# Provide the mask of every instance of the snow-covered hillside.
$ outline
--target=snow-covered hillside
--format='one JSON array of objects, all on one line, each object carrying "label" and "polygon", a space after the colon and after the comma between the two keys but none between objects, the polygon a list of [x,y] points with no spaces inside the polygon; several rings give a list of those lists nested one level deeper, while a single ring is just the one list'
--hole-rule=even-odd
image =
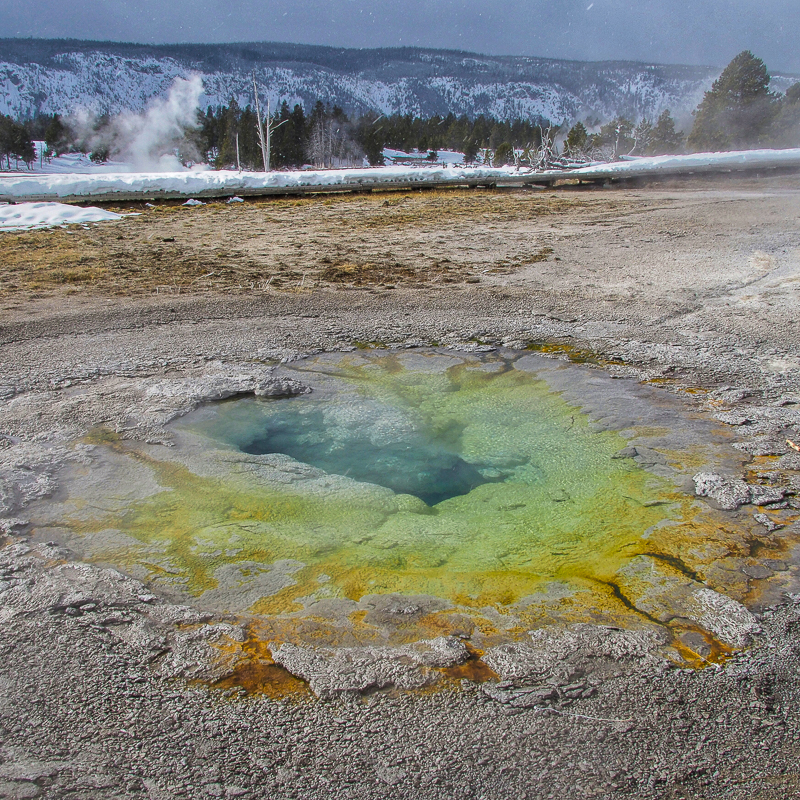
[{"label": "snow-covered hillside", "polygon": [[[256,74],[263,101],[269,98],[273,108],[282,101],[304,104],[308,111],[317,99],[357,112],[372,110],[387,113],[490,115],[500,119],[541,117],[557,122],[591,118],[604,120],[619,114],[654,117],[669,107],[681,122],[694,109],[719,71],[712,68],[650,65],[628,62],[574,62],[532,58],[492,57],[455,52],[412,49],[386,50],[347,50],[321,47],[269,44],[154,46],[80,42],[0,39],[0,112],[19,117],[42,112],[67,114],[81,107],[100,113],[143,109],[151,98],[165,94],[176,78],[198,72],[205,82],[201,105],[227,104],[234,97],[242,106],[252,102],[252,72]],[[777,77],[774,88],[784,90],[794,79]]]}]

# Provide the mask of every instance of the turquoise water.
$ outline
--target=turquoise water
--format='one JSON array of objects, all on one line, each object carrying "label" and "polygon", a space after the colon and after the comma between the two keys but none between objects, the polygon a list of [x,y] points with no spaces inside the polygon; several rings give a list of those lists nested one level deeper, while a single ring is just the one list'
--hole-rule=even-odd
[{"label": "turquoise water", "polygon": [[[301,398],[272,404],[268,408],[253,406],[254,418],[240,430],[232,431],[232,442],[244,452],[257,455],[270,454],[283,454],[330,473],[389,488],[397,493],[414,495],[431,507],[450,498],[466,494],[483,484],[502,479],[494,470],[485,475],[489,465],[467,463],[460,455],[461,437],[463,426],[455,422],[443,430],[430,430],[423,423],[418,430],[403,431],[398,437],[385,437],[377,442],[370,429],[357,426],[344,427],[333,436],[322,408],[312,399]],[[392,410],[385,408],[385,414],[390,415]]]}]

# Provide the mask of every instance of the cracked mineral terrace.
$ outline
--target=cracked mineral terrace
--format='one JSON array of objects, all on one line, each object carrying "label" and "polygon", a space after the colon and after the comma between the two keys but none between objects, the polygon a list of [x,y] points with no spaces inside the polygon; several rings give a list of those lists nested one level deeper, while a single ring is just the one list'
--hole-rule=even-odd
[{"label": "cracked mineral terrace", "polygon": [[[645,189],[395,194],[188,208],[162,206],[105,226],[0,237],[0,524],[4,536],[0,557],[0,796],[59,798],[288,797],[415,798],[784,798],[800,791],[800,556],[800,452],[798,293],[800,289],[800,177],[668,183]],[[350,369],[435,358],[492,376],[495,363],[533,365],[572,410],[570,423],[623,437],[613,467],[634,476],[646,531],[624,561],[601,562],[586,593],[559,579],[537,594],[464,595],[394,589],[365,595],[326,551],[314,571],[284,548],[271,560],[219,530],[253,511],[218,480],[220,465],[242,478],[328,486],[329,493],[364,485],[272,456],[221,446],[211,468],[197,458],[195,426],[215,401],[239,397],[312,398],[325,387],[302,365],[345,358]],[[194,498],[197,512],[226,505],[199,540],[180,551],[158,538]],[[469,500],[528,467],[474,460],[489,481],[460,497],[430,497],[442,526]],[[423,500],[368,486],[365,491],[412,520],[429,513]],[[676,498],[704,521],[689,535],[675,529]],[[365,541],[362,559],[386,572],[386,551]],[[279,608],[259,608],[259,601],[303,585]],[[433,565],[424,577],[431,585],[459,577]],[[650,479],[669,482],[670,496],[646,496]],[[211,582],[192,584],[209,556],[215,565]],[[516,500],[496,511],[521,520],[526,512]],[[554,506],[572,500],[570,493],[549,490]],[[497,546],[486,557],[518,558]]]}]

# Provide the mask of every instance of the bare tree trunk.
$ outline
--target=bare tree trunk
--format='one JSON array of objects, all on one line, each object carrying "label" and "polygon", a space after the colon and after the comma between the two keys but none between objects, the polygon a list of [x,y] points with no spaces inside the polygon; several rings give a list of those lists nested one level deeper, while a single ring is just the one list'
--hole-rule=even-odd
[{"label": "bare tree trunk", "polygon": [[256,84],[255,73],[253,73],[253,82],[257,121],[257,129],[264,167],[265,172],[269,172],[269,166],[268,145],[265,139],[264,130],[261,116],[258,92]]},{"label": "bare tree trunk", "polygon": [[270,172],[271,148],[271,133],[272,125],[270,113],[270,102],[268,97],[267,102],[267,116],[266,139],[266,171]]}]

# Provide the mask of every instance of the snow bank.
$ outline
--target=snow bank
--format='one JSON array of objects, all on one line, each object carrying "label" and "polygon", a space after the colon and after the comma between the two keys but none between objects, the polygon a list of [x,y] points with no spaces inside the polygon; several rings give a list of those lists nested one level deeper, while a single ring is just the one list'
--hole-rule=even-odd
[{"label": "snow bank", "polygon": [[114,200],[131,198],[226,197],[299,191],[340,190],[435,184],[496,183],[522,174],[514,168],[458,168],[433,166],[429,167],[379,167],[364,169],[324,170],[262,173],[230,171],[143,173],[66,174],[52,175],[16,174],[0,177],[0,200],[49,200],[91,198]]},{"label": "snow bank", "polygon": [[539,172],[516,167],[396,166],[353,169],[258,173],[229,171],[34,175],[17,174],[0,177],[0,200],[53,200],[93,198],[97,200],[156,199],[202,197],[218,197],[391,188],[410,188],[418,186],[509,184],[550,184],[563,179],[603,180],[623,178],[792,167],[800,168],[800,149],[787,150],[761,150],[644,158],[608,164],[595,164],[580,168]]},{"label": "snow bank", "polygon": [[777,168],[782,167],[800,167],[800,149],[788,149],[786,150],[755,150],[718,153],[700,153],[688,155],[674,155],[640,158],[570,170],[571,176],[591,179],[607,179],[646,176],[690,174],[697,172],[719,172]]},{"label": "snow bank", "polygon": [[44,202],[40,203],[23,203],[15,205],[0,206],[0,231],[28,230],[42,228],[60,226],[68,224],[81,224],[104,221],[120,220],[125,216],[96,208],[82,208],[54,202]]}]

